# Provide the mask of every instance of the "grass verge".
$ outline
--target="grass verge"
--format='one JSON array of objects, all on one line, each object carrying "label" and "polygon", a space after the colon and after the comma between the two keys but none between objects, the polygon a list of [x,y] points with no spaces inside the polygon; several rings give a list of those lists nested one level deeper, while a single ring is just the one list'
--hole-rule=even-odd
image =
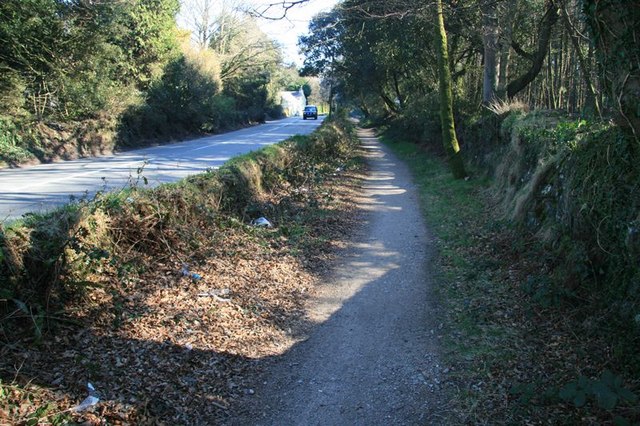
[{"label": "grass verge", "polygon": [[443,161],[395,136],[384,141],[411,167],[422,195],[422,205],[428,222],[436,237],[439,255],[436,262],[438,289],[443,327],[442,346],[449,373],[446,381],[452,401],[450,424],[637,424],[640,418],[637,395],[640,395],[640,379],[633,374],[634,368],[616,356],[615,345],[606,336],[606,330],[596,329],[598,322],[564,300],[560,294],[546,292],[550,272],[540,245],[532,238],[501,221],[488,195],[489,181],[480,179],[453,180]]}]

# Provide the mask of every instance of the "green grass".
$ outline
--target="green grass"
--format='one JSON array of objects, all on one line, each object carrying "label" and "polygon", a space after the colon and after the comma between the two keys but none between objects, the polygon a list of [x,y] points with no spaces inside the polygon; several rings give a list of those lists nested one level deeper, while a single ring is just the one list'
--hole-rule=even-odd
[{"label": "green grass", "polygon": [[[436,241],[437,255],[433,264],[439,315],[438,321],[442,323],[441,357],[450,370],[444,379],[450,402],[448,424],[573,424],[586,422],[593,424],[636,424],[640,419],[640,410],[637,404],[638,378],[628,375],[607,348],[616,347],[599,333],[589,333],[588,326],[568,303],[542,304],[539,297],[550,272],[544,269],[545,250],[526,234],[505,223],[489,201],[490,180],[482,178],[455,181],[443,160],[395,136],[382,139],[411,169],[420,192],[423,212]],[[576,383],[586,383],[585,388],[575,391]]]},{"label": "green grass", "polygon": [[[491,290],[491,282],[483,272],[478,272],[475,259],[470,258],[466,249],[473,245],[473,238],[479,219],[485,217],[484,205],[477,194],[486,187],[487,182],[483,180],[454,180],[446,165],[441,159],[427,154],[414,144],[396,140],[386,140],[387,145],[391,147],[396,154],[409,165],[421,195],[421,206],[429,226],[437,238],[438,261],[437,265],[438,285],[437,292],[446,316],[452,317],[454,323],[447,326],[449,333],[445,333],[444,344],[444,352],[451,364],[493,354],[495,350],[493,342],[506,334],[498,328],[484,326],[482,322],[483,309],[476,309],[474,302]],[[472,281],[465,277],[476,277]]]},{"label": "green grass", "polygon": [[488,372],[487,361],[500,355],[496,350],[496,345],[506,334],[499,327],[485,327],[481,318],[483,313],[476,302],[484,296],[488,282],[474,286],[464,277],[478,277],[478,272],[465,250],[469,245],[478,219],[484,216],[484,206],[475,194],[484,187],[485,182],[474,180],[454,180],[444,161],[420,150],[417,145],[395,140],[386,142],[410,167],[420,191],[422,206],[428,225],[437,238],[438,259],[435,264],[437,277],[437,293],[444,330],[441,348],[445,363],[456,368],[447,380],[459,384],[450,396],[456,403],[449,422],[463,423],[477,416],[482,397],[473,385]]}]

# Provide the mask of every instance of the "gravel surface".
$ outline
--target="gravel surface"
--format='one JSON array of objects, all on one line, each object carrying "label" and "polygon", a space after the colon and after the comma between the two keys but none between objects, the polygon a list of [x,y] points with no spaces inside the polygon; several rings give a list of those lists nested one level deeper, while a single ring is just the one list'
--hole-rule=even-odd
[{"label": "gravel surface", "polygon": [[359,203],[364,220],[351,245],[342,254],[330,279],[320,289],[309,303],[308,312],[309,320],[314,324],[307,338],[282,355],[262,362],[263,373],[254,389],[250,389],[242,404],[244,413],[239,413],[229,424],[284,425],[363,425],[438,424],[442,422],[441,369],[438,359],[438,344],[435,330],[438,324],[431,288],[433,282],[428,269],[432,248],[430,237],[420,213],[418,197],[408,170],[397,158],[378,142],[371,131],[361,130],[360,135],[370,168]]}]

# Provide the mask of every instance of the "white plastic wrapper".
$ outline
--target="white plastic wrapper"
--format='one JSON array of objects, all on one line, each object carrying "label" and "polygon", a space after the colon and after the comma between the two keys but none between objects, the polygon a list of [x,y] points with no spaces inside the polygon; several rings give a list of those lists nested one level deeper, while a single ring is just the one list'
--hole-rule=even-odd
[{"label": "white plastic wrapper", "polygon": [[97,393],[94,387],[90,382],[87,385],[89,396],[83,400],[80,404],[72,409],[72,411],[79,412],[84,411],[96,405],[100,401],[97,395]]},{"label": "white plastic wrapper", "polygon": [[272,228],[273,226],[269,220],[264,217],[261,217],[252,221],[252,224],[257,227],[263,227]]}]

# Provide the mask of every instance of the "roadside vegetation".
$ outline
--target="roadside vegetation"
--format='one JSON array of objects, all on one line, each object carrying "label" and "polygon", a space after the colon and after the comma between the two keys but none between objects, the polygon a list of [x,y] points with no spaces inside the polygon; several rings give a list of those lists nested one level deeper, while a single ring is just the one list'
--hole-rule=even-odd
[{"label": "roadside vegetation", "polygon": [[295,67],[284,63],[280,47],[258,28],[257,20],[233,7],[212,8],[208,0],[182,2],[183,29],[175,22],[181,5],[177,0],[149,0],[108,2],[48,0],[2,1],[0,7],[0,101],[3,107],[0,113],[0,166],[11,166],[31,162],[42,162],[108,153],[114,150],[177,139],[204,133],[213,133],[261,122],[268,118],[281,118],[283,113],[278,95],[280,90],[298,90],[302,85],[314,102],[320,103],[320,84],[313,79],[299,77]]},{"label": "roadside vegetation", "polygon": [[[444,351],[448,361],[453,423],[637,424],[640,420],[640,174],[639,163],[640,9],[636,3],[613,0],[424,1],[346,0],[310,22],[311,33],[298,40],[306,59],[301,73],[322,78],[329,105],[352,107],[412,164],[424,195],[424,209],[439,239]],[[288,287],[290,282],[312,282],[306,268],[323,255],[312,251],[332,239],[313,240],[315,225],[333,221],[329,207],[349,185],[331,185],[331,176],[352,163],[352,145],[335,141],[352,140],[346,124],[331,123],[310,139],[302,138],[233,162],[223,169],[150,191],[135,187],[120,194],[101,194],[92,202],[75,204],[46,216],[32,215],[0,233],[3,360],[0,394],[16,422],[55,417],[76,402],[90,378],[115,405],[103,404],[97,418],[143,422],[164,414],[181,421],[194,410],[216,417],[224,414],[226,402],[245,390],[240,379],[246,360],[270,352],[254,342],[279,342],[310,286]],[[299,88],[304,82],[291,67],[283,67],[276,47],[261,35],[252,18],[231,13],[213,16],[200,9],[192,17],[200,30],[187,34],[176,30],[177,0],[110,2],[27,0],[0,2],[0,99],[5,108],[0,116],[0,159],[8,164],[67,157],[253,123],[279,113],[272,96],[279,87]],[[166,372],[174,362],[165,358],[161,374],[136,383],[119,381],[108,367],[144,372],[163,354],[181,355],[185,349],[194,359],[174,376]],[[243,290],[227,285],[230,265],[242,265]],[[210,378],[213,388],[199,388],[196,401],[178,394],[201,384],[194,377]],[[192,300],[214,288],[206,304],[168,306],[174,298]],[[127,355],[108,359],[103,345],[132,349]],[[263,215],[272,219],[277,227],[264,229],[247,225]],[[278,282],[275,300],[260,296],[264,283]],[[49,368],[47,353],[62,366],[75,365],[69,372]],[[150,323],[177,330],[175,340],[157,331]],[[266,331],[237,339],[239,330],[262,329]],[[198,347],[205,329],[215,343]],[[34,394],[47,392],[53,410]],[[255,257],[273,262],[261,268]],[[220,371],[236,371],[230,380]]]},{"label": "roadside vegetation", "polygon": [[[451,381],[455,407],[452,423],[636,424],[640,419],[640,279],[638,217],[640,194],[638,90],[640,74],[637,40],[640,30],[640,8],[620,1],[473,1],[451,2],[347,0],[314,20],[316,33],[333,37],[309,37],[299,40],[307,53],[306,70],[320,70],[334,81],[338,99],[348,99],[362,114],[366,124],[382,129],[391,146],[412,153],[405,158],[414,164],[425,193],[425,209],[439,237],[443,268],[442,300],[445,312],[443,336],[452,365]],[[452,180],[439,162],[443,159],[449,163]]]},{"label": "roadside vegetation", "polygon": [[[95,199],[73,204],[44,215],[32,215],[0,231],[0,419],[11,424],[62,424],[66,422],[149,424],[168,421],[177,424],[214,423],[238,412],[229,409],[236,399],[251,391],[252,359],[279,355],[295,342],[295,336],[304,329],[303,304],[331,260],[332,247],[346,239],[355,220],[349,201],[357,187],[357,172],[361,168],[353,127],[346,119],[333,117],[311,136],[296,137],[266,149],[237,158],[220,169],[152,189],[136,186],[118,193],[99,194]],[[101,402],[84,410],[76,409],[87,396],[96,396]]]},{"label": "roadside vegetation", "polygon": [[[520,423],[591,424],[634,424],[640,417],[638,398],[640,392],[637,326],[632,318],[622,316],[621,307],[634,305],[632,289],[603,290],[604,283],[585,280],[567,284],[567,272],[578,266],[574,247],[567,242],[554,246],[540,240],[534,231],[507,218],[499,203],[503,182],[478,175],[468,180],[453,180],[442,158],[417,146],[396,134],[387,134],[386,141],[412,168],[422,195],[422,204],[429,224],[437,239],[438,257],[436,263],[440,312],[442,350],[446,367],[445,387],[452,399],[449,422],[453,424]],[[627,271],[634,266],[619,264],[621,258],[613,258],[609,270]],[[538,199],[544,201],[548,191]]]}]

